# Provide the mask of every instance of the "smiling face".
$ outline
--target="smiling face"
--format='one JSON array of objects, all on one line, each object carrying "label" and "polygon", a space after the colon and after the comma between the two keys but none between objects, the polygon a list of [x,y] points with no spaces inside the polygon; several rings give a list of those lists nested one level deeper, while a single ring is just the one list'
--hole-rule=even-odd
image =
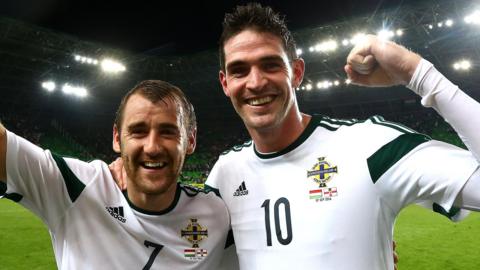
[{"label": "smiling face", "polygon": [[226,41],[224,46],[225,58],[225,71],[220,71],[220,81],[225,93],[230,99],[235,109],[242,119],[249,131],[255,130],[259,131],[271,129],[283,124],[288,115],[298,114],[298,107],[296,102],[294,90],[302,81],[304,69],[304,62],[300,59],[289,60],[281,39],[273,34],[247,29],[232,37]]},{"label": "smiling face", "polygon": [[175,191],[177,179],[180,173],[186,154],[191,154],[195,146],[195,134],[189,134],[181,120],[183,111],[177,104],[172,97],[165,98],[154,103],[139,94],[134,94],[129,97],[124,109],[120,131],[114,126],[114,150],[121,153],[128,179],[127,184],[127,189],[129,193],[153,195],[160,195]]}]

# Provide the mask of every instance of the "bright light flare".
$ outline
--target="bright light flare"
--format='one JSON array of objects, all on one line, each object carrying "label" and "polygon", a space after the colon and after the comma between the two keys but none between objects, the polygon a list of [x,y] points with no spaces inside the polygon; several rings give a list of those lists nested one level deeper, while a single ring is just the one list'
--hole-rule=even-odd
[{"label": "bright light flare", "polygon": [[321,81],[316,84],[317,89],[326,89],[330,88],[333,84],[333,83],[327,80],[323,80],[325,81]]},{"label": "bright light flare", "polygon": [[469,15],[467,15],[464,19],[467,24],[471,24],[480,25],[480,10],[477,10],[475,11]]},{"label": "bright light flare", "polygon": [[301,48],[297,48],[299,49],[296,49],[296,53],[298,57],[299,56],[303,54],[303,50]]},{"label": "bright light flare", "polygon": [[111,59],[106,58],[108,59],[103,59],[100,64],[103,71],[109,73],[115,73],[124,72],[126,69],[126,67],[122,64],[121,63]]},{"label": "bright light flare", "polygon": [[85,98],[88,94],[88,93],[87,89],[83,87],[73,86],[67,83],[65,83],[62,88],[62,92],[63,92],[67,95],[72,95],[83,98],[84,96]]},{"label": "bright light flare", "polygon": [[49,92],[53,92],[56,88],[56,86],[55,82],[51,81],[46,81],[42,83],[42,88],[43,88]]},{"label": "bright light flare", "polygon": [[445,24],[447,27],[451,27],[454,23],[455,22],[451,19],[447,19],[445,22]]},{"label": "bright light flare", "polygon": [[354,44],[355,45],[359,44],[360,43],[365,42],[367,38],[367,35],[364,33],[358,33],[354,35],[350,41],[350,43]]},{"label": "bright light flare", "polygon": [[338,47],[338,45],[336,41],[334,40],[328,40],[326,41],[325,41],[316,45],[315,47],[315,51],[322,52],[326,53],[327,52],[335,51]]},{"label": "bright light flare", "polygon": [[453,68],[456,70],[465,71],[470,70],[471,66],[471,62],[468,60],[461,60],[457,62],[456,61],[453,65]]},{"label": "bright light flare", "polygon": [[390,30],[385,29],[381,29],[383,30],[380,30],[377,34],[380,39],[385,40],[389,40],[395,36],[394,32]]},{"label": "bright light flare", "polygon": [[311,84],[308,84],[305,86],[307,91],[313,90],[311,89],[313,88]]}]

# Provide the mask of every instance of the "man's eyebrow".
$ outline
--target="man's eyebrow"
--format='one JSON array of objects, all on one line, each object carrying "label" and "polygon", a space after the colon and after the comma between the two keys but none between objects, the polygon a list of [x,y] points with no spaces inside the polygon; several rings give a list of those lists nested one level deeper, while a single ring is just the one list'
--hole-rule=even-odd
[{"label": "man's eyebrow", "polygon": [[[266,62],[277,61],[284,62],[282,57],[281,57],[277,55],[269,55],[271,56],[266,56],[259,59],[258,62]],[[247,61],[241,60],[236,60],[227,64],[226,69],[229,69],[244,65],[248,62]]]},{"label": "man's eyebrow", "polygon": [[127,127],[126,127],[128,131],[130,131],[137,128],[141,128],[146,126],[146,123],[142,121],[137,121],[139,122],[134,122],[127,125]]},{"label": "man's eyebrow", "polygon": [[162,123],[157,126],[157,127],[161,129],[171,129],[180,130],[180,127],[175,124],[169,123]]}]

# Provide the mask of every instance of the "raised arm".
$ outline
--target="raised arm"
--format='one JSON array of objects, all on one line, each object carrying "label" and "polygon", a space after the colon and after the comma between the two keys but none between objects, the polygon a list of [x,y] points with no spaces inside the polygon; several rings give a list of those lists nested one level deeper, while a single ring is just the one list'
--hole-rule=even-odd
[{"label": "raised arm", "polygon": [[426,107],[432,107],[454,128],[470,151],[480,163],[480,139],[479,135],[480,129],[480,104],[463,92],[435,69],[433,65],[418,55],[395,43],[382,40],[375,36],[368,36],[364,42],[356,46],[348,56],[345,70],[354,84],[375,87],[391,86],[401,84],[406,86],[422,97],[422,104]]},{"label": "raised arm", "polygon": [[[431,63],[403,47],[392,42],[382,40],[374,36],[368,36],[364,42],[356,46],[348,56],[345,70],[352,82],[358,85],[374,87],[390,86],[400,84],[405,85],[417,94],[422,97],[422,105],[433,108],[454,128],[473,156],[480,164],[480,104],[462,91],[439,72]],[[477,171],[471,176],[457,197],[455,205],[464,208],[480,211],[480,172],[477,166]]]},{"label": "raised arm", "polygon": [[7,136],[5,127],[0,123],[0,181],[5,182],[6,182],[6,156],[7,140]]}]

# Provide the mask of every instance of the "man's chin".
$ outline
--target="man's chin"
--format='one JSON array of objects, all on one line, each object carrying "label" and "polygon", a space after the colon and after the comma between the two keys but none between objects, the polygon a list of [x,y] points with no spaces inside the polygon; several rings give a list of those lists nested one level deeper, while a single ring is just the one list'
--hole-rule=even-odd
[{"label": "man's chin", "polygon": [[266,130],[270,129],[274,127],[276,122],[274,116],[272,115],[263,115],[261,116],[256,116],[250,117],[246,119],[245,123],[248,128],[259,130]]}]

